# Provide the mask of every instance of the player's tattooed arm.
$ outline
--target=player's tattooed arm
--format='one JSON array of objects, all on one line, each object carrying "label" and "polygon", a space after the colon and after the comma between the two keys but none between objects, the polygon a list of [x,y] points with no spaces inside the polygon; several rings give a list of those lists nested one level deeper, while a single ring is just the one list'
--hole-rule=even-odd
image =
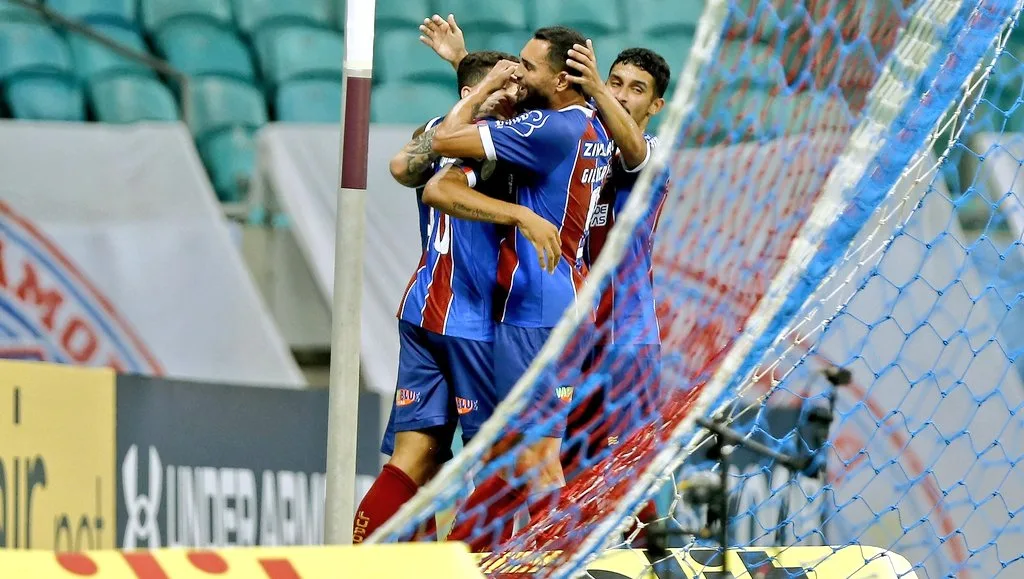
[{"label": "player's tattooed arm", "polygon": [[546,271],[554,272],[561,258],[561,242],[559,233],[555,225],[541,217],[526,207],[492,198],[470,188],[466,173],[458,168],[449,166],[433,177],[426,185],[423,196],[423,203],[456,218],[515,226],[536,249],[540,264]]},{"label": "player's tattooed arm", "polygon": [[582,87],[585,93],[593,99],[604,122],[622,157],[626,169],[633,170],[646,163],[649,153],[649,148],[643,132],[628,112],[616,99],[601,79],[592,42],[588,39],[585,46],[577,44],[568,53],[567,66],[577,71],[579,74],[568,78]]},{"label": "player's tattooed arm", "polygon": [[483,140],[477,127],[474,123],[474,115],[480,112],[480,106],[495,92],[503,89],[519,65],[514,62],[501,60],[467,96],[459,101],[439,125],[432,141],[432,146],[435,153],[442,156],[456,158],[484,159],[486,155]]},{"label": "player's tattooed arm", "polygon": [[459,64],[468,53],[463,33],[456,21],[454,15],[449,14],[447,20],[436,14],[430,18],[426,18],[419,28],[421,35],[419,40],[434,50],[436,54],[448,63],[457,71]]},{"label": "player's tattooed arm", "polygon": [[394,179],[399,183],[407,187],[416,188],[424,185],[430,179],[432,164],[440,157],[433,152],[431,145],[437,127],[427,130],[417,131],[414,136],[390,162],[389,169]]}]

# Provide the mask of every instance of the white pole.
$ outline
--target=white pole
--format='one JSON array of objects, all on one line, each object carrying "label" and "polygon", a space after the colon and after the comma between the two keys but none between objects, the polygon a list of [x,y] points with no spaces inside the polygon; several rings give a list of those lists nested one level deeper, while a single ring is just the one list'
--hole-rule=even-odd
[{"label": "white pole", "polygon": [[347,1],[343,79],[341,143],[332,314],[333,312],[328,429],[325,543],[337,545],[351,544],[354,514],[357,420],[359,390],[361,327],[360,322],[363,276],[363,251],[365,231],[365,204],[373,48],[375,0]]}]

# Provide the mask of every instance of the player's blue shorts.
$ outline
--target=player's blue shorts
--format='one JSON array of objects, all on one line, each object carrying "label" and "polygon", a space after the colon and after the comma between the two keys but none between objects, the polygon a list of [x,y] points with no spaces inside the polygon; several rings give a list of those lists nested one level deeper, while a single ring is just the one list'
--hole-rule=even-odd
[{"label": "player's blue shorts", "polygon": [[[522,428],[527,429],[539,424],[541,435],[547,437],[562,438],[565,432],[566,421],[580,373],[581,362],[592,343],[592,334],[588,331],[578,331],[553,368],[544,370],[532,388],[530,400],[526,406]],[[536,357],[554,328],[531,328],[498,323],[495,329],[494,355],[495,381],[499,399],[504,399]]]},{"label": "player's blue shorts", "polygon": [[494,386],[492,343],[441,335],[404,321],[399,321],[400,350],[397,386],[391,414],[381,447],[383,454],[393,454],[395,433],[447,427],[454,431],[456,422],[461,426],[464,441],[468,441],[493,412],[498,400]]},{"label": "player's blue shorts", "polygon": [[660,388],[661,347],[657,344],[603,344],[594,348],[584,368],[588,383],[598,383],[573,409],[569,417],[563,450],[563,463],[567,476],[600,460],[609,453],[608,448],[624,441],[641,426],[652,423],[663,402]]}]

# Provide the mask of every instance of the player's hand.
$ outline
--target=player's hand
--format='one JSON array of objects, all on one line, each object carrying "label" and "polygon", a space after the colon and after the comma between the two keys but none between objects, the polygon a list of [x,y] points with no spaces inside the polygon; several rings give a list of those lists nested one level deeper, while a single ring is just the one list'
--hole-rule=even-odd
[{"label": "player's hand", "polygon": [[501,90],[507,86],[515,73],[519,65],[518,63],[506,60],[501,60],[495,65],[483,80],[479,83],[478,88],[488,94]]},{"label": "player's hand", "polygon": [[477,114],[478,119],[488,119],[507,120],[513,118],[516,114],[516,105],[518,101],[518,85],[511,80],[504,89],[496,91],[489,96],[481,106]]},{"label": "player's hand", "polygon": [[536,250],[540,266],[549,273],[553,273],[557,267],[561,257],[561,244],[558,229],[554,224],[523,206],[517,221],[517,226],[526,239],[533,245]]},{"label": "player's hand", "polygon": [[592,41],[588,38],[585,46],[576,44],[569,50],[566,65],[577,72],[578,76],[569,75],[569,81],[580,85],[586,95],[592,97],[600,90],[604,88],[604,83],[601,78]]},{"label": "player's hand", "polygon": [[447,20],[436,14],[429,18],[425,19],[419,29],[421,33],[420,40],[432,49],[443,59],[448,62],[454,67],[468,54],[463,33],[457,24],[453,14],[449,14]]}]

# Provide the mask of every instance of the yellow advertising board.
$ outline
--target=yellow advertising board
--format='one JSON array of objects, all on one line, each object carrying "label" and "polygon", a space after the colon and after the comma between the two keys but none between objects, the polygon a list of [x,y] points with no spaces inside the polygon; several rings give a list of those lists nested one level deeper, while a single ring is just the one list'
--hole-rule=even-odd
[{"label": "yellow advertising board", "polygon": [[[462,543],[415,543],[337,547],[240,548],[215,550],[166,549],[150,551],[108,551],[57,554],[41,551],[0,551],[0,577],[43,577],[57,579],[88,577],[95,579],[202,579],[215,576],[224,579],[240,578],[269,579],[409,579],[481,579],[486,576],[478,567],[479,555],[471,555]],[[839,577],[855,579],[912,579],[916,576],[906,558],[879,548],[853,545],[844,547],[803,547],[752,549],[729,549],[728,573],[712,561],[716,556],[714,551],[701,549],[673,550],[668,557],[653,562],[648,553],[638,550],[609,550],[587,567],[590,575],[604,579],[644,579],[744,577],[788,577],[809,579]],[[518,554],[503,558],[501,577],[508,579],[519,576],[528,579],[549,561],[546,554]],[[517,567],[512,560],[530,561]]]},{"label": "yellow advertising board", "polygon": [[115,373],[110,370],[0,360],[0,548],[77,550],[115,548]]}]

